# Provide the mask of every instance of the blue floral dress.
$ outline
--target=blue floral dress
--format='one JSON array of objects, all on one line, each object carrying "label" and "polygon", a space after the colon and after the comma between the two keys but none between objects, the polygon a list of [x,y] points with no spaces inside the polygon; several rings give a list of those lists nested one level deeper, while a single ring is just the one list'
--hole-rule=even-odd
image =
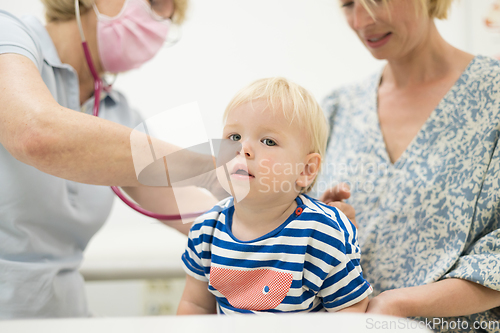
[{"label": "blue floral dress", "polygon": [[[339,182],[347,182],[351,187],[351,197],[347,202],[355,208],[359,231],[359,239],[362,250],[362,266],[365,277],[374,287],[374,296],[386,290],[427,284],[446,278],[460,278],[500,291],[500,148],[498,144],[500,132],[500,63],[490,57],[476,56],[452,88],[447,93],[400,158],[393,165],[388,157],[377,114],[377,93],[381,72],[361,83],[336,90],[325,100],[325,113],[332,129],[322,172],[315,187],[316,196]],[[500,320],[500,311],[496,309],[462,319],[469,320],[469,327],[463,332],[482,332],[481,328],[474,331],[473,326],[475,320]],[[483,331],[500,331],[488,329]]]}]

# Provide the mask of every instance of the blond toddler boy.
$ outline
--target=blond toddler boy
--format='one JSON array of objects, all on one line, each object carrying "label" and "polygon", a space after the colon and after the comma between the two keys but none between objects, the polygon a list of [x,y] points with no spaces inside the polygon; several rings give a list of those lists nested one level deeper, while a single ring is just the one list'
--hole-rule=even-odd
[{"label": "blond toddler boy", "polygon": [[[190,230],[187,248],[182,258],[187,277],[185,288],[177,314],[237,313],[343,311],[365,312],[372,288],[363,277],[360,264],[360,251],[354,226],[343,213],[306,195],[311,188],[319,171],[328,136],[328,128],[322,110],[311,94],[303,88],[283,78],[270,78],[256,81],[236,94],[225,110],[223,137],[241,143],[241,149],[219,174],[221,182],[233,196],[221,201],[211,210],[196,220]],[[229,172],[229,182],[225,180],[225,172]]]}]

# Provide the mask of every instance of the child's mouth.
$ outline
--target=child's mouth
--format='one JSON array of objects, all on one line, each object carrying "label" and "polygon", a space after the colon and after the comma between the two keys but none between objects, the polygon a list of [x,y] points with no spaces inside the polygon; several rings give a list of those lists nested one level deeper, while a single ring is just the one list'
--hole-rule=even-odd
[{"label": "child's mouth", "polygon": [[244,168],[240,166],[235,166],[231,175],[233,177],[237,179],[244,179],[253,178],[255,177],[251,174]]}]

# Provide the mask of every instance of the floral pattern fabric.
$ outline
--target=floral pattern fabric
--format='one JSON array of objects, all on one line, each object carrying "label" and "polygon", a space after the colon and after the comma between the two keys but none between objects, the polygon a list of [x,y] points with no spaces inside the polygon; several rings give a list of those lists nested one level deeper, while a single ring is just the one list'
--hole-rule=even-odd
[{"label": "floral pattern fabric", "polygon": [[[364,275],[374,288],[374,296],[386,290],[427,284],[446,278],[460,278],[500,291],[500,148],[498,144],[500,132],[500,62],[487,57],[476,56],[438,105],[401,157],[393,164],[388,157],[377,114],[377,91],[381,76],[380,72],[361,83],[338,89],[326,98],[324,109],[332,130],[322,171],[315,188],[316,195],[340,182],[347,182],[351,187],[351,198],[346,201],[355,208],[359,231],[359,239],[362,250],[362,264]],[[492,310],[466,318],[471,324],[475,320],[500,320],[500,312]]]}]

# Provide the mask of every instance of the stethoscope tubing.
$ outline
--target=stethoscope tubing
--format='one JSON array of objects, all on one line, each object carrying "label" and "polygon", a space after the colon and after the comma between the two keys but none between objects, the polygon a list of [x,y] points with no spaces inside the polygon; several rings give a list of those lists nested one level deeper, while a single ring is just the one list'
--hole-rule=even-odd
[{"label": "stethoscope tubing", "polygon": [[151,212],[130,201],[121,191],[117,186],[111,186],[112,191],[127,205],[131,208],[144,215],[149,217],[154,218],[161,220],[178,220],[184,218],[190,218],[197,217],[201,215],[206,212],[196,212],[188,213],[180,215],[164,215]]}]

